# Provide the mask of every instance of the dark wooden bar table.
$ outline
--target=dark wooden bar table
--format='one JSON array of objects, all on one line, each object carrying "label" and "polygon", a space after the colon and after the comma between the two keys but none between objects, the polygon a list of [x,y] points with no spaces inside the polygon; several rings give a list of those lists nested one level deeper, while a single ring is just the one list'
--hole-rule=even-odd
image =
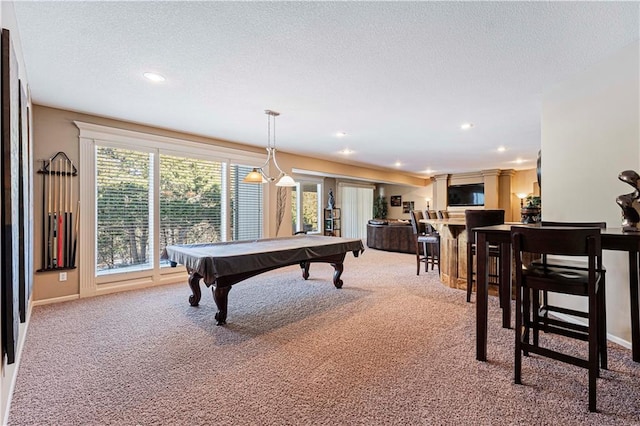
[{"label": "dark wooden bar table", "polygon": [[[505,224],[501,225],[474,228],[477,248],[477,288],[476,311],[476,360],[486,361],[487,357],[488,290],[488,277],[487,262],[488,244],[500,244],[502,248],[502,254],[501,263],[505,268],[501,274],[500,287],[510,295],[512,290],[511,279],[511,258],[512,254],[510,234],[512,226],[540,226],[538,225],[521,225]],[[640,232],[625,232],[620,228],[607,228],[602,231],[602,246],[603,250],[624,251],[628,253],[629,271],[630,306],[632,339],[632,357],[634,361],[640,362],[640,329],[639,270]],[[511,305],[506,303],[503,312],[503,327],[510,327]]]}]

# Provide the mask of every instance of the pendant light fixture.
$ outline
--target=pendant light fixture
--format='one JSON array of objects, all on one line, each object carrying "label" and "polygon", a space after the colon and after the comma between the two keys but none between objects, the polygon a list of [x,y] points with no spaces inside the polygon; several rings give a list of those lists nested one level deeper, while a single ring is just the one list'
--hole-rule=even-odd
[{"label": "pendant light fixture", "polygon": [[[266,148],[267,152],[267,158],[265,162],[261,167],[253,169],[243,180],[244,183],[264,183],[277,181],[275,186],[292,187],[297,183],[279,167],[276,158],[276,141],[275,118],[281,114],[271,110],[264,110],[268,118],[268,144]],[[266,174],[265,168],[271,160],[273,160],[273,164],[278,172],[278,176],[272,177]],[[272,139],[271,124],[273,121],[273,137]]]}]

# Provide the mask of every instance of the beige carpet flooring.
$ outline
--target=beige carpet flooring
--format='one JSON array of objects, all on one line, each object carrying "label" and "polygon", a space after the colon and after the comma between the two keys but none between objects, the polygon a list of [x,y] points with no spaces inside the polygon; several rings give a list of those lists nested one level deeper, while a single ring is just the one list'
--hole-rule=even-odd
[{"label": "beige carpet flooring", "polygon": [[[191,307],[187,301],[190,291],[185,283],[34,308],[22,357],[9,418],[9,425],[503,425],[640,425],[640,364],[632,362],[630,350],[609,344],[610,369],[598,381],[598,413],[587,412],[587,371],[538,356],[523,358],[523,385],[513,385],[513,330],[500,328],[500,312],[495,297],[490,300],[488,363],[475,361],[475,303],[465,303],[465,292],[444,287],[435,272],[415,276],[415,256],[367,249],[358,259],[348,254],[343,275],[344,287],[338,290],[331,284],[332,268],[325,264],[313,264],[309,281],[304,281],[297,266],[276,270],[235,285],[230,293],[228,324],[222,328],[215,325],[215,305],[210,291],[204,287],[200,307]],[[565,350],[584,350],[580,343],[553,336]]]}]

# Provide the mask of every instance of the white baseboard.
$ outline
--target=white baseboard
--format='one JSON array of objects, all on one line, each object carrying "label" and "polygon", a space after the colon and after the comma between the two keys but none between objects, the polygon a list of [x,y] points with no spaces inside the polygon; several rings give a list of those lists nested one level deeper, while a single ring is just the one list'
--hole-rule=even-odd
[{"label": "white baseboard", "polygon": [[[617,344],[631,350],[632,346],[631,342],[623,339],[618,336],[613,335],[607,332],[607,340]],[[579,321],[574,317],[564,314],[554,312],[549,315],[559,319],[563,321],[569,322],[575,324],[586,325],[585,321]]]},{"label": "white baseboard", "polygon": [[[151,280],[145,277],[137,280],[129,280],[118,282],[99,284],[96,287],[96,291],[90,295],[82,297],[86,298],[122,292],[160,286],[164,285],[182,283],[186,282],[186,277],[182,274],[168,274],[165,276],[161,276],[159,280]],[[31,303],[32,306],[37,306],[76,300],[82,298],[79,294],[38,300]]]},{"label": "white baseboard", "polygon": [[79,295],[77,294],[73,294],[75,295],[71,295],[53,298],[45,299],[34,301],[31,304],[31,306],[37,306],[50,304],[64,302],[79,299]]}]

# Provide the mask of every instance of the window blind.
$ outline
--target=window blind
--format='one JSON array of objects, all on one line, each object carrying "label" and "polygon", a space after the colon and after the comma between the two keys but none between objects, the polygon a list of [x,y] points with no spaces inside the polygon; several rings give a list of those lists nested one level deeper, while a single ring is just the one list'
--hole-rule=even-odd
[{"label": "window blind", "polygon": [[252,171],[253,167],[234,164],[230,166],[230,180],[229,191],[231,206],[231,234],[233,240],[243,240],[258,239],[262,237],[263,233],[263,189],[261,184],[257,184],[243,183],[242,181],[247,174]]},{"label": "window blind", "polygon": [[223,175],[221,162],[160,154],[160,192],[159,196],[160,212],[160,250],[168,245],[216,242],[221,241],[222,216],[221,211],[221,191]]},{"label": "window blind", "polygon": [[96,146],[97,208],[97,236],[96,265],[98,274],[114,271],[147,269],[152,267],[153,259],[150,248],[150,239],[151,215],[149,198],[152,191],[152,181],[153,153],[110,147]]}]

